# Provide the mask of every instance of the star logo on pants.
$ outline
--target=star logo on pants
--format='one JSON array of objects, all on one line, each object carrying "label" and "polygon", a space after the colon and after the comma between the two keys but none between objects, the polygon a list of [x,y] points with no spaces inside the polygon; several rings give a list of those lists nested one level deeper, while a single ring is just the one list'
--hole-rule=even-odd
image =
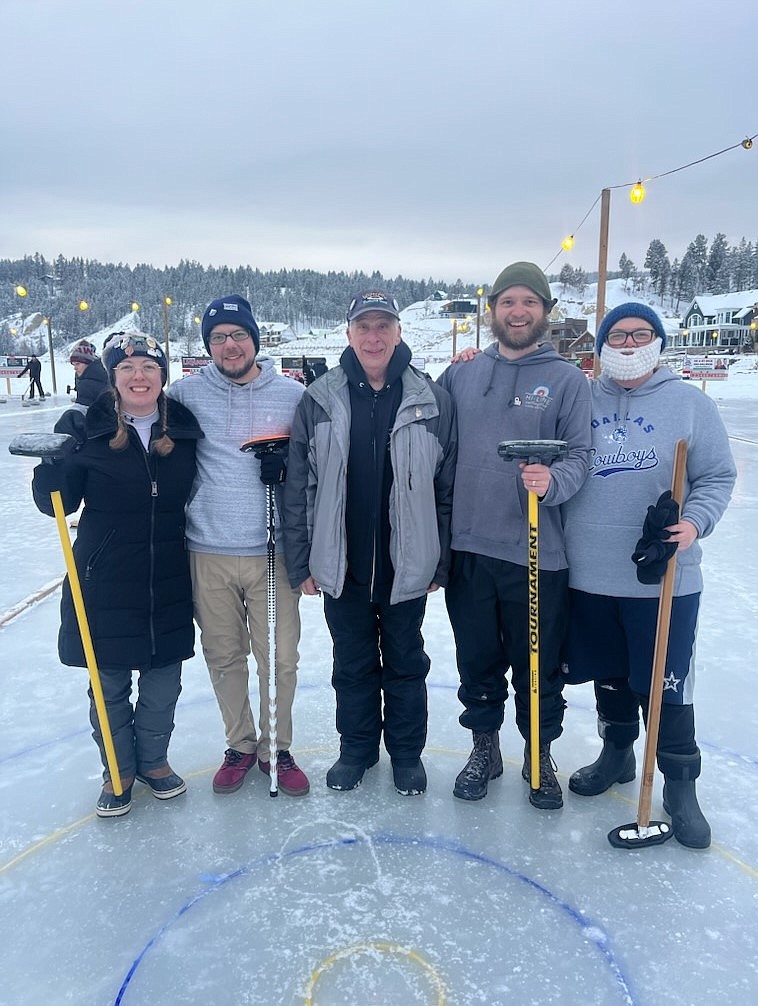
[{"label": "star logo on pants", "polygon": [[675,677],[673,671],[670,671],[669,675],[664,678],[663,687],[664,691],[667,690],[677,691],[681,679]]}]

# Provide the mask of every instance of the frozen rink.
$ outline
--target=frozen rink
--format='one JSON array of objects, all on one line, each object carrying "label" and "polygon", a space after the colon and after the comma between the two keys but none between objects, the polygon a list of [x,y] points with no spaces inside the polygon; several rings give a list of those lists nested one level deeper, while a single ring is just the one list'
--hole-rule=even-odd
[{"label": "frozen rink", "polygon": [[[561,812],[532,809],[520,774],[522,749],[509,701],[501,741],[507,770],[483,802],[468,804],[451,797],[454,778],[468,756],[470,735],[459,726],[453,644],[441,592],[430,597],[424,632],[431,659],[427,795],[409,798],[395,793],[386,752],[354,793],[334,793],[323,779],[338,750],[330,682],[331,647],[319,599],[305,598],[293,752],[312,782],[307,798],[268,797],[268,779],[254,768],[240,792],[214,796],[210,783],[226,745],[202,655],[187,663],[170,754],[172,766],[188,781],[188,794],[162,804],[136,783],[134,807],[124,819],[100,820],[94,814],[101,770],[87,722],[86,671],[61,667],[56,654],[59,589],[1,627],[0,754],[0,997],[1,1006],[145,1006],[254,1004],[332,1006],[615,1004],[686,1006],[728,1006],[758,1002],[758,701],[755,682],[758,645],[758,395],[721,402],[739,472],[732,505],[705,547],[705,580],[698,644],[697,729],[704,765],[697,792],[714,834],[710,851],[691,851],[672,841],[634,853],[610,848],[607,832],[636,818],[637,781],[588,800],[567,792],[567,776],[599,751],[591,685],[568,689],[564,734],[553,747],[566,802]],[[0,464],[3,547],[0,615],[63,574],[63,561],[54,521],[36,512],[28,489],[33,460],[10,457],[6,445],[16,433],[49,430],[67,402],[61,397],[33,409],[21,409],[17,399],[0,406]],[[660,776],[656,779],[652,816],[663,819]]]}]

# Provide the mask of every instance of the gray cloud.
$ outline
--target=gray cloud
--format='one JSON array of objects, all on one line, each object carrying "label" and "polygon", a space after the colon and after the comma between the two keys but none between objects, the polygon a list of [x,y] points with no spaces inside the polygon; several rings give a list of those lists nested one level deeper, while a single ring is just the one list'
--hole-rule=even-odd
[{"label": "gray cloud", "polygon": [[[517,5],[496,0],[362,3],[334,0],[269,3],[195,0],[104,4],[96,0],[6,0],[0,18],[5,45],[0,80],[4,158],[0,159],[0,256],[38,252],[161,264],[185,257],[203,262],[370,270],[482,282],[515,256],[547,264],[604,187],[663,172],[758,132],[752,53],[741,56],[728,40],[755,37],[758,21],[754,0],[734,0],[720,13],[704,2],[642,0],[633,8],[613,0]],[[613,266],[623,250],[640,264],[650,240],[658,236],[677,257],[697,232],[758,240],[758,141],[752,151],[737,150],[650,185],[646,203],[632,208],[623,189],[613,194],[609,259]],[[568,261],[592,270],[597,266],[598,210],[584,224]]]}]

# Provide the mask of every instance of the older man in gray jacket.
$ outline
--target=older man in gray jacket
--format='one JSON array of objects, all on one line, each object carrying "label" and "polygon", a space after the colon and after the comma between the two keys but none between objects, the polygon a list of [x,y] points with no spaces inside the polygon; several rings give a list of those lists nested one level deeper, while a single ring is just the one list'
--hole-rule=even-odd
[{"label": "older man in gray jacket", "polygon": [[286,560],[290,584],[308,594],[324,593],[325,613],[334,644],[333,684],[337,702],[336,723],[341,739],[340,757],[327,774],[326,785],[335,790],[355,789],[367,768],[378,762],[381,733],[392,762],[395,788],[404,795],[424,793],[427,779],[420,757],[426,740],[427,702],[425,681],[429,666],[421,632],[427,593],[447,584],[450,550],[450,523],[457,442],[451,397],[410,365],[411,352],[402,340],[398,303],[385,292],[370,290],[354,298],[347,313],[349,344],[336,367],[308,387],[296,411],[291,436],[283,518]]}]

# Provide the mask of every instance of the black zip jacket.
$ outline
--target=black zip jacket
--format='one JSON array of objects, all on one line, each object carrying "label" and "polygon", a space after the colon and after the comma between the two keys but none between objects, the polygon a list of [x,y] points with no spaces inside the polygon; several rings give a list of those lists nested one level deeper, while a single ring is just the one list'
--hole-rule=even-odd
[{"label": "black zip jacket", "polygon": [[[83,498],[85,505],[79,523],[74,553],[98,666],[116,669],[144,669],[164,666],[193,656],[194,635],[192,596],[188,561],[184,540],[184,508],[195,477],[195,443],[203,435],[192,413],[178,402],[168,399],[168,431],[176,446],[165,458],[145,449],[135,429],[129,428],[130,442],[125,450],[112,450],[108,444],[117,427],[112,395],[109,391],[99,397],[84,416],[74,410],[64,414],[55,429],[62,432],[80,431],[80,447],[64,460],[62,499],[66,513],[75,512]],[[62,663],[73,666],[87,666],[67,577],[62,593],[59,655]],[[44,513],[53,515],[51,496],[36,486],[38,466],[32,486],[36,506]],[[157,423],[152,429],[153,440],[162,434]]]},{"label": "black zip jacket", "polygon": [[347,375],[351,410],[349,459],[347,473],[346,531],[347,553],[347,575],[358,584],[370,586],[372,601],[387,601],[393,578],[393,569],[390,557],[389,499],[393,478],[389,447],[391,430],[402,398],[402,372],[410,365],[411,353],[406,344],[399,342],[390,360],[384,385],[378,392],[372,388],[352,348],[348,347],[341,356],[340,363]]}]

